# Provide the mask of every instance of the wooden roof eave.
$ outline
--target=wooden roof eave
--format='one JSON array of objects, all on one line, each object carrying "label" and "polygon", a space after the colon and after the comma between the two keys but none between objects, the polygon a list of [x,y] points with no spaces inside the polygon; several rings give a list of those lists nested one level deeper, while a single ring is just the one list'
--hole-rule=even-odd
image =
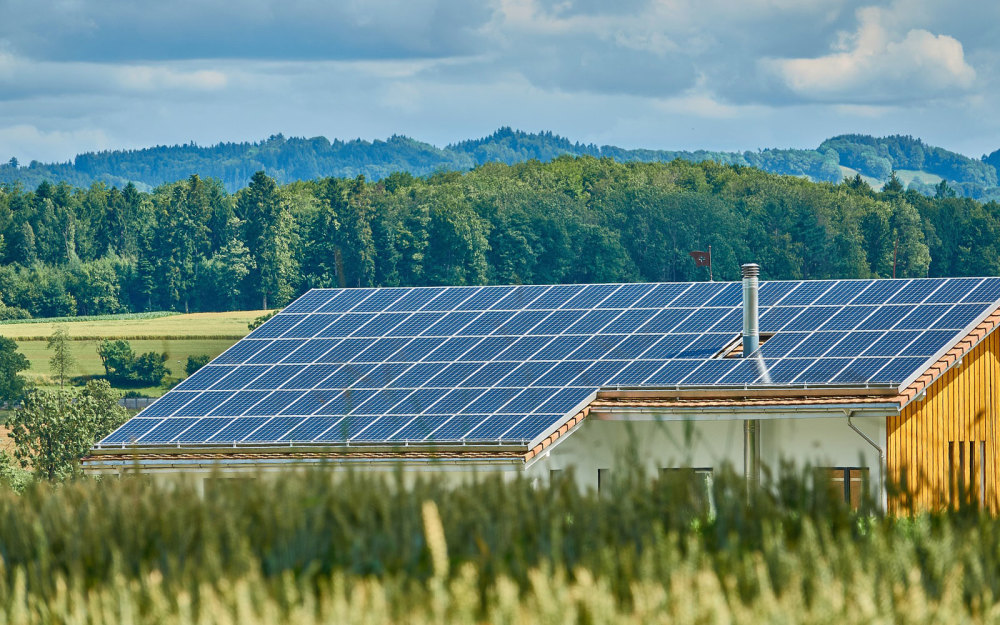
[{"label": "wooden roof eave", "polygon": [[965,335],[940,355],[909,382],[899,388],[897,400],[901,410],[913,401],[922,396],[926,389],[953,367],[960,366],[964,357],[968,354],[1000,326],[1000,307],[995,309],[967,331]]}]

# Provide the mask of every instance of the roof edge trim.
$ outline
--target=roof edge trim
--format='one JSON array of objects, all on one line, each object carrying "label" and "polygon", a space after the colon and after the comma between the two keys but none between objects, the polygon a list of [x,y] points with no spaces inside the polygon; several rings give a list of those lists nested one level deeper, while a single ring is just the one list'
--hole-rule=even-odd
[{"label": "roof edge trim", "polygon": [[900,411],[904,408],[930,386],[940,378],[953,366],[957,364],[1000,326],[1000,309],[996,309],[981,321],[935,361],[923,368],[921,373],[906,386],[899,391],[899,397]]}]

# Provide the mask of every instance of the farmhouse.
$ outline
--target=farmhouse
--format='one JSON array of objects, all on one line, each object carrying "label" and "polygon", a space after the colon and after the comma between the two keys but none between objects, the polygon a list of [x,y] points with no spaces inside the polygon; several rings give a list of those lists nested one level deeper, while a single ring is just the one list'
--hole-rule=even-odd
[{"label": "farmhouse", "polygon": [[743,282],[328,289],[311,290],[96,445],[83,464],[87,472],[119,474],[137,467],[152,475],[232,475],[322,464],[338,469],[391,470],[400,465],[411,472],[435,472],[460,478],[486,471],[544,479],[571,466],[581,487],[602,487],[614,478],[616,456],[631,447],[650,472],[680,470],[705,481],[725,462],[743,467],[750,482],[760,478],[761,467],[788,460],[823,468],[848,500],[856,502],[866,487],[887,504],[885,483],[904,481],[920,507],[942,506],[967,498],[997,509],[997,389],[1000,384],[1000,278],[794,281],[758,281],[758,266],[745,264]]}]

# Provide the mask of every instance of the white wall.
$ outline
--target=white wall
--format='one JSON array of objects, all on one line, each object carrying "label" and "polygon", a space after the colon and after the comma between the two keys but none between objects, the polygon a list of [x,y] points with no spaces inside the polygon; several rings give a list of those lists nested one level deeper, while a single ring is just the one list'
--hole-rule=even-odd
[{"label": "white wall", "polygon": [[[576,479],[581,488],[597,488],[598,469],[615,469],[616,462],[633,446],[650,476],[665,467],[719,468],[728,461],[738,472],[743,470],[743,420],[691,421],[646,420],[642,421],[606,421],[588,418],[573,432],[528,467],[529,475],[546,480],[552,471],[574,467]],[[764,465],[777,468],[781,460],[791,460],[798,466],[826,466],[869,467],[870,487],[877,488],[879,472],[878,452],[848,426],[846,416],[839,415],[834,417],[798,419],[765,419],[761,421],[761,460]],[[854,423],[884,448],[885,418],[854,418]]]},{"label": "white wall", "polygon": [[[398,464],[393,462],[314,463],[297,463],[209,462],[166,464],[155,466],[140,466],[139,471],[148,479],[163,485],[187,482],[203,493],[208,481],[219,479],[267,478],[298,471],[323,470],[329,471],[332,479],[336,480],[348,476],[351,472],[364,473],[376,473],[391,481],[395,480],[396,472],[402,469],[404,485],[411,486],[417,479],[435,479],[451,485],[465,484],[486,476],[500,476],[507,480],[515,479],[521,472],[523,465],[509,461],[499,464],[473,463],[458,463],[446,461],[427,461],[423,462]],[[119,468],[90,466],[85,471],[92,475],[102,475],[115,478],[135,472],[135,463],[127,463]]]},{"label": "white wall", "polygon": [[[648,474],[653,476],[663,467],[719,468],[728,461],[738,472],[743,469],[743,420],[685,421],[654,419],[641,421],[610,421],[588,418],[567,436],[561,438],[526,468],[526,476],[540,481],[549,479],[551,471],[573,468],[580,489],[597,488],[599,469],[616,470],[632,445]],[[801,466],[868,467],[872,490],[878,487],[879,465],[877,452],[847,425],[846,415],[838,414],[825,418],[786,418],[761,420],[761,460],[764,465],[777,468],[781,460],[790,460]],[[231,477],[295,470],[302,467],[285,464],[231,464],[214,466],[210,463],[149,467],[144,471],[158,479],[175,479],[182,475],[199,481],[209,477],[217,470]],[[511,479],[518,474],[521,465],[507,461],[501,464],[458,465],[450,462],[405,463],[403,469],[408,479],[435,474],[450,482],[466,482],[483,474],[500,473]],[[854,418],[854,423],[884,449],[886,437],[884,417]],[[393,463],[359,463],[349,466],[326,465],[337,475],[349,470],[382,472],[390,476],[397,468]],[[113,474],[119,471],[90,467],[88,472]],[[128,471],[134,467],[130,464],[123,468]]]}]

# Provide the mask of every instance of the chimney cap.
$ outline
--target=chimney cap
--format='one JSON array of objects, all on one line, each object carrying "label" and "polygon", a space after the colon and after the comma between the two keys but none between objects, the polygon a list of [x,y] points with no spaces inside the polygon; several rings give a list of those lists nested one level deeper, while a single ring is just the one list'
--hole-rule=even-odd
[{"label": "chimney cap", "polygon": [[760,266],[755,263],[749,263],[741,265],[742,275],[744,278],[755,277],[759,275],[760,271]]}]

